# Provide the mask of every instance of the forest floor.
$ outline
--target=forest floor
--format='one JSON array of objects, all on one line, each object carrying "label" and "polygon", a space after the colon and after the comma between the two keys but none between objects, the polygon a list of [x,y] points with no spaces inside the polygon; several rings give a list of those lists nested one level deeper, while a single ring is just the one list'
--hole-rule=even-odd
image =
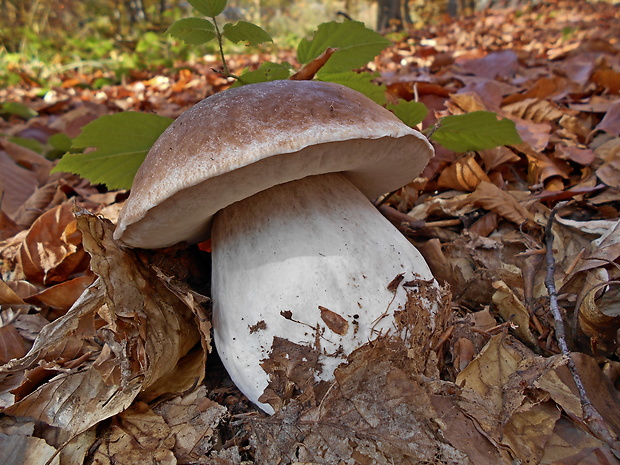
[{"label": "forest floor", "polygon": [[[441,287],[440,308],[432,323],[418,308],[414,294],[402,316],[402,337],[385,336],[351,354],[331,384],[314,383],[306,367],[286,365],[281,357],[269,388],[277,413],[269,418],[251,405],[231,382],[211,346],[209,304],[210,254],[197,245],[154,251],[132,251],[120,248],[111,235],[127,191],[108,191],[70,173],[49,174],[55,162],[41,155],[55,153],[66,139],[76,137],[86,124],[105,114],[133,110],[175,117],[203,98],[224,89],[231,83],[215,72],[215,57],[168,70],[135,71],[122,85],[93,86],[105,73],[67,73],[60,84],[43,95],[26,68],[19,70],[23,83],[0,90],[0,102],[19,102],[34,111],[27,115],[5,112],[0,123],[0,273],[0,448],[11,464],[81,463],[346,464],[605,464],[620,463],[620,361],[617,354],[620,311],[620,12],[609,3],[558,1],[517,8],[490,10],[416,30],[389,48],[368,66],[388,88],[388,99],[420,100],[431,110],[422,125],[426,129],[442,116],[488,110],[515,122],[522,144],[460,155],[437,146],[435,155],[420,177],[385,200],[380,210],[421,250]],[[232,56],[229,65],[233,72],[270,60],[294,62],[294,52]]]}]

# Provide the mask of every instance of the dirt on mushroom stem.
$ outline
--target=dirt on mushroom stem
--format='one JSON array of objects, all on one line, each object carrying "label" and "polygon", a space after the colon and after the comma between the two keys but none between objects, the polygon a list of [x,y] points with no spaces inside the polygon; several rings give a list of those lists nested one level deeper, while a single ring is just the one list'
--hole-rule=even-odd
[{"label": "dirt on mushroom stem", "polygon": [[[388,289],[395,276],[403,274],[405,281],[433,279],[427,264],[412,244],[376,210],[372,204],[343,174],[333,173],[308,177],[273,187],[221,210],[215,217],[212,230],[213,264],[214,337],[216,347],[233,381],[250,399],[268,413],[273,413],[273,407],[259,401],[270,379],[260,363],[269,356],[274,339],[278,337],[320,352],[314,372],[317,380],[332,380],[334,370],[351,352],[382,334],[398,332],[393,315],[407,303],[407,292],[402,288]],[[421,311],[436,312],[436,302],[428,302]],[[262,321],[260,330],[252,331]],[[248,212],[252,213],[252,221],[248,221]]]}]

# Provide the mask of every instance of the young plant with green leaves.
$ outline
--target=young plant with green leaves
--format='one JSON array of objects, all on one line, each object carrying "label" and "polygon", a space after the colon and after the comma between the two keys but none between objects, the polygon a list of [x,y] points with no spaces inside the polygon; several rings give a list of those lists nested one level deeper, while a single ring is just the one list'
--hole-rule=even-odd
[{"label": "young plant with green leaves", "polygon": [[[198,44],[217,39],[222,61],[222,74],[235,79],[235,86],[285,79],[314,79],[338,83],[359,91],[379,104],[385,106],[410,127],[420,125],[428,113],[426,106],[419,102],[402,100],[396,104],[386,104],[386,86],[378,82],[379,74],[366,71],[358,72],[391,44],[389,40],[357,21],[329,22],[321,24],[310,39],[302,39],[297,48],[297,61],[303,66],[298,71],[289,63],[264,62],[255,70],[245,70],[238,76],[231,74],[227,66],[223,46],[224,38],[236,43],[242,41],[255,45],[272,40],[268,34],[256,25],[243,21],[234,24],[226,23],[221,30],[216,18],[225,10],[227,0],[189,0],[200,13],[210,18],[187,18],[176,21],[168,30],[169,34],[190,44]],[[73,172],[89,179],[93,182],[105,184],[110,188],[130,188],[134,176],[150,147],[170,123],[171,119],[135,112],[102,117],[87,125],[81,135],[74,140],[73,150],[82,152],[85,147],[96,147],[95,151],[86,154],[67,153],[54,170]],[[507,119],[499,120],[493,112],[480,111],[467,114],[442,118],[436,125],[426,130],[429,138],[449,149],[458,152],[477,151],[504,145],[514,145],[522,142],[513,122]],[[108,134],[123,134],[123,137],[110,138]]]},{"label": "young plant with green leaves", "polygon": [[270,35],[257,25],[246,21],[239,21],[235,24],[225,23],[220,31],[217,17],[223,13],[227,4],[227,0],[189,0],[190,4],[199,12],[211,20],[198,17],[185,18],[178,20],[171,25],[166,33],[188,44],[201,44],[216,39],[217,41],[222,62],[222,74],[229,77],[237,77],[231,74],[227,64],[223,46],[224,38],[234,43],[245,42],[251,45],[257,45],[267,42],[272,42]]}]

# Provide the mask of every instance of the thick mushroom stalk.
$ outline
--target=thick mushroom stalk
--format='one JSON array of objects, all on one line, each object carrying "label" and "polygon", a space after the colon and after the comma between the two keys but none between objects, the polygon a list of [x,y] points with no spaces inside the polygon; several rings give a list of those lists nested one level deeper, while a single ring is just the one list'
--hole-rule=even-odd
[{"label": "thick mushroom stalk", "polygon": [[[432,275],[422,256],[402,234],[380,214],[372,204],[343,174],[334,173],[308,177],[276,186],[228,206],[215,215],[212,232],[213,264],[214,339],[218,352],[233,381],[248,398],[268,413],[273,413],[272,406],[258,401],[268,384],[268,376],[261,366],[261,360],[268,358],[275,335],[299,344],[309,345],[320,351],[321,371],[316,373],[317,379],[330,380],[334,370],[352,351],[381,334],[394,330],[394,312],[403,308],[408,298],[401,285],[396,292],[387,287],[397,276],[404,273],[404,279],[433,280]],[[322,307],[344,318],[343,325],[331,329],[322,318]],[[434,306],[430,303],[427,311],[434,312]]]}]

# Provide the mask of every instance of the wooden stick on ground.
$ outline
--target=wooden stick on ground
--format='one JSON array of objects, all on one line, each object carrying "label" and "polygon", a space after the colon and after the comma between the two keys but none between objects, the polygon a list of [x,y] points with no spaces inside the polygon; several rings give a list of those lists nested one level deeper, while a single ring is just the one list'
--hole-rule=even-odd
[{"label": "wooden stick on ground", "polygon": [[590,401],[567,344],[565,327],[558,303],[558,295],[554,280],[555,268],[555,260],[553,256],[553,234],[552,229],[554,218],[558,210],[564,207],[567,202],[560,202],[551,210],[549,218],[545,228],[546,255],[547,271],[545,283],[550,299],[550,309],[554,318],[555,334],[561,352],[567,359],[567,365],[578,390],[584,417],[584,423],[594,436],[608,444],[618,456],[620,449],[620,441],[610,431],[605,421],[598,411]]}]

